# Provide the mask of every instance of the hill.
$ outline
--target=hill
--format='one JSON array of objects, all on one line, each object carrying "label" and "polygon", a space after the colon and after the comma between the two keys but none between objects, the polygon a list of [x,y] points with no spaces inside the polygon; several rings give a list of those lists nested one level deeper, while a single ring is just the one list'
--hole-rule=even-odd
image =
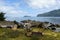
[{"label": "hill", "polygon": [[38,16],[36,17],[60,17],[60,9],[56,10],[55,10],[45,13],[36,15]]}]

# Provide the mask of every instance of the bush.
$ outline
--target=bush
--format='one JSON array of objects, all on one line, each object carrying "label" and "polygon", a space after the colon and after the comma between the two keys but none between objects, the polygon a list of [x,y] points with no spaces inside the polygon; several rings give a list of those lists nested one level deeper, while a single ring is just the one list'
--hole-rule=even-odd
[{"label": "bush", "polygon": [[13,38],[19,37],[20,32],[18,31],[9,31],[11,32],[7,32],[5,33],[6,37]]},{"label": "bush", "polygon": [[[14,31],[10,29],[4,28],[0,28],[0,40],[11,40],[11,38],[15,38],[19,37],[20,33],[21,35],[20,31],[16,30],[17,31]],[[1,34],[2,34],[2,35],[1,36]]]},{"label": "bush", "polygon": [[39,37],[35,35],[34,34],[31,38],[31,40],[39,40]]},{"label": "bush", "polygon": [[8,38],[3,35],[4,36],[0,36],[0,40],[8,40]]},{"label": "bush", "polygon": [[52,36],[45,35],[40,39],[43,40],[58,40],[56,38]]},{"label": "bush", "polygon": [[15,31],[9,30],[11,31],[6,31],[5,34],[4,34],[1,36],[0,35],[0,39],[1,37],[3,38],[14,38],[19,37],[20,32],[19,31]]}]

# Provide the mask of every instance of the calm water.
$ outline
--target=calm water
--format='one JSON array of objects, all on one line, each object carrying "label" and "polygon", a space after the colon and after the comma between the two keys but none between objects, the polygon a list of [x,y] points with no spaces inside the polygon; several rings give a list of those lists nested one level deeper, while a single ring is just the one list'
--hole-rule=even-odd
[{"label": "calm water", "polygon": [[23,20],[29,20],[27,19],[33,20],[45,22],[45,21],[50,22],[56,24],[60,24],[60,17],[23,17],[17,18],[19,17],[13,18],[9,17],[11,18],[7,18],[7,20],[11,20],[11,21],[15,20],[19,22]]}]

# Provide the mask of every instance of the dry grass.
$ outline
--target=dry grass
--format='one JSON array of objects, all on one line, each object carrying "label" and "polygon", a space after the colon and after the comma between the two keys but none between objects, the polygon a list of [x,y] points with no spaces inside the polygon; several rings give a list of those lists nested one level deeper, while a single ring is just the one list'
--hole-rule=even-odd
[{"label": "dry grass", "polygon": [[[0,40],[33,40],[30,38],[34,38],[35,37],[36,38],[38,36],[30,37],[26,37],[25,34],[26,31],[25,30],[20,28],[21,29],[16,29],[18,30],[14,31],[10,29],[4,28],[0,28]],[[36,28],[32,28],[32,32],[42,32],[43,34],[43,36],[41,36],[40,35],[39,40],[60,40],[60,33],[52,32],[52,31],[48,29]],[[16,34],[16,35],[15,36],[15,34]]]}]

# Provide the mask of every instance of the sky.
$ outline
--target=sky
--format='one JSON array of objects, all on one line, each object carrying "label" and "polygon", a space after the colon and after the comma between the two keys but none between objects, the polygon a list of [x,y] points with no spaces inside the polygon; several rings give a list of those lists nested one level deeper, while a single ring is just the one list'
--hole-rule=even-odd
[{"label": "sky", "polygon": [[37,14],[41,14],[47,12],[58,9],[60,9],[60,0],[0,0],[0,12],[2,12],[6,13],[5,16],[8,17],[21,17],[26,15],[31,16],[36,16]]}]

